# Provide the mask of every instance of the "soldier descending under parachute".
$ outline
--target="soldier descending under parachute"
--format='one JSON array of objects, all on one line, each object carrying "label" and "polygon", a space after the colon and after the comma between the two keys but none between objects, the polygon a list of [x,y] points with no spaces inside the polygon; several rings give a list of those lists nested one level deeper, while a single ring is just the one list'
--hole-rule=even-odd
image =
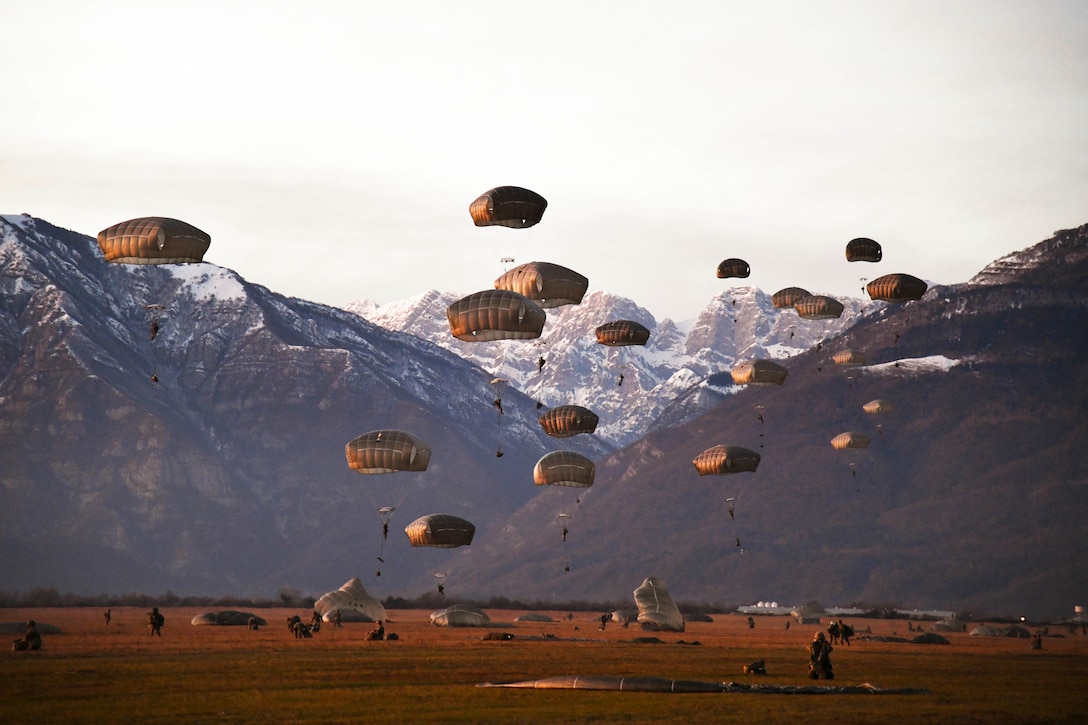
[{"label": "soldier descending under parachute", "polygon": [[[611,347],[644,346],[648,341],[651,332],[647,327],[638,322],[630,320],[614,320],[598,326],[595,330],[595,335],[598,343]],[[621,372],[618,379],[617,386],[622,386],[625,377]],[[626,363],[620,363],[620,369],[626,366]]]},{"label": "soldier descending under parachute", "polygon": [[[739,446],[727,445],[718,445],[707,449],[693,459],[693,464],[700,476],[711,475],[725,475],[742,472],[755,472],[762,457],[756,452]],[[738,497],[738,495],[725,498],[729,515],[732,520],[736,546],[743,554],[744,550],[737,531],[734,513]]]},{"label": "soldier descending under parachute", "polygon": [[[361,474],[374,475],[399,472],[425,472],[429,465],[431,450],[423,441],[410,432],[393,429],[383,429],[368,432],[346,443],[345,454],[348,466]],[[382,537],[377,560],[384,564],[384,544],[388,534],[389,524],[397,506],[387,505],[377,509],[382,526]],[[396,502],[398,506],[407,494],[407,487],[394,487]],[[380,565],[374,576],[381,576]]]},{"label": "soldier descending under parachute", "polygon": [[[107,262],[119,264],[149,265],[201,263],[211,241],[210,235],[183,221],[162,217],[141,217],[118,223],[99,232],[97,240]],[[160,328],[159,319],[164,308],[161,304],[146,304],[150,321],[152,343],[157,338]],[[157,365],[153,363],[152,382],[158,383]]]},{"label": "soldier descending under parachute", "polygon": [[[549,453],[540,458],[534,468],[534,483],[538,486],[557,486],[567,488],[587,489],[593,485],[595,474],[595,465],[593,461],[576,452],[562,450]],[[557,510],[556,517],[562,528],[562,542],[564,549],[564,571],[570,572],[570,559],[566,552],[566,543],[572,514],[582,502],[585,494],[579,494],[575,500],[572,510]]]}]

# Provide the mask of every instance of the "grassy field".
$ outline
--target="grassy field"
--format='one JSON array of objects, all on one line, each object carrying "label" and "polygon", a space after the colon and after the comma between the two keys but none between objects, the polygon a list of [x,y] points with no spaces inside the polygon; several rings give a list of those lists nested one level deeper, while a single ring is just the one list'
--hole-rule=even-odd
[{"label": "grassy field", "polygon": [[[368,624],[347,624],[339,631],[327,626],[312,639],[297,640],[286,630],[285,617],[307,611],[276,609],[255,611],[270,622],[263,628],[191,626],[190,619],[208,609],[164,609],[167,620],[161,639],[148,637],[145,609],[115,608],[110,626],[97,608],[0,609],[0,622],[35,621],[60,627],[62,634],[45,635],[43,652],[5,652],[0,667],[0,723],[140,722],[155,723],[561,722],[565,723],[714,722],[960,723],[1085,722],[1088,718],[1088,638],[1053,629],[1040,650],[1031,650],[1026,639],[980,638],[949,632],[950,646],[859,641],[834,649],[835,685],[870,683],[881,688],[925,688],[926,694],[832,695],[729,693],[676,694],[605,691],[483,688],[476,685],[570,675],[615,675],[808,686],[806,646],[818,626],[785,626],[783,618],[759,618],[750,630],[745,617],[717,615],[712,623],[689,622],[685,633],[648,633],[611,624],[602,632],[592,614],[549,612],[559,622],[514,623],[517,612],[489,610],[492,628],[440,628],[429,625],[429,611],[391,610],[387,631],[398,633],[399,641],[367,642]],[[860,631],[870,625],[873,635],[913,636],[904,620],[854,620]],[[744,663],[765,659],[767,676],[743,675]],[[484,636],[497,630],[513,633],[513,641],[484,641]],[[662,643],[635,642],[646,635],[659,638]]]}]

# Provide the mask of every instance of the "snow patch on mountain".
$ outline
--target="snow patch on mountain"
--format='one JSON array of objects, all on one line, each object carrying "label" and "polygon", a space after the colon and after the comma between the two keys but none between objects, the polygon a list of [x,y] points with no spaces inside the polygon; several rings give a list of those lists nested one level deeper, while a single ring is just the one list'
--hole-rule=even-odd
[{"label": "snow patch on mountain", "polygon": [[244,300],[247,296],[245,289],[237,275],[230,270],[208,263],[168,265],[171,275],[187,288],[192,297],[198,300]]},{"label": "snow patch on mountain", "polygon": [[934,372],[946,372],[955,366],[960,364],[961,360],[951,359],[942,355],[935,355],[919,358],[905,358],[885,363],[860,367],[862,373],[868,373],[884,375],[915,375]]}]

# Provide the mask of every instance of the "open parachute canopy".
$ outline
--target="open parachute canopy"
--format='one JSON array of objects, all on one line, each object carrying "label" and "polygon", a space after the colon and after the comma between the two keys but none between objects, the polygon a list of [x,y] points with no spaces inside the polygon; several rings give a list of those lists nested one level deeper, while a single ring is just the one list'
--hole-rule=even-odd
[{"label": "open parachute canopy", "polygon": [[927,283],[920,279],[911,275],[902,273],[895,273],[882,276],[866,284],[866,290],[873,300],[880,300],[893,303],[899,303],[917,300],[923,296],[928,288]]},{"label": "open parachute canopy", "polygon": [[512,291],[495,289],[477,292],[457,300],[446,309],[452,336],[460,340],[470,342],[479,342],[509,339],[532,339],[540,337],[548,315],[541,306],[524,295]]},{"label": "open parachute canopy", "polygon": [[853,239],[846,244],[846,258],[848,262],[879,262],[882,258],[882,250],[881,245],[872,239],[862,237]]},{"label": "open parachute canopy", "polygon": [[453,548],[471,544],[475,531],[475,526],[470,522],[459,517],[447,514],[437,513],[423,516],[410,523],[404,530],[412,546],[417,547]]},{"label": "open parachute canopy", "polygon": [[553,451],[540,458],[534,468],[534,484],[539,485],[550,485],[570,487],[591,487],[595,477],[595,463],[585,456],[572,451]]},{"label": "open parachute canopy", "polygon": [[755,472],[761,459],[759,454],[749,449],[732,445],[716,445],[702,452],[693,459],[693,463],[700,476],[711,475],[722,475],[743,472]]},{"label": "open parachute canopy", "polygon": [[586,408],[576,405],[565,405],[551,409],[539,418],[539,422],[547,435],[558,438],[565,438],[584,433],[588,434],[594,432],[599,421],[598,415]]},{"label": "open parachute canopy", "polygon": [[742,259],[736,258],[728,258],[719,263],[716,273],[717,278],[747,278],[750,274],[750,267],[748,263]]},{"label": "open parachute canopy", "polygon": [[811,295],[794,302],[794,308],[801,318],[814,320],[829,319],[836,319],[842,316],[845,305],[831,297],[819,295]]},{"label": "open parachute canopy", "polygon": [[98,233],[97,239],[107,262],[131,264],[160,264],[199,263],[210,246],[211,236],[186,222],[164,217],[142,217],[118,223]]},{"label": "open parachute canopy", "polygon": [[782,309],[793,309],[796,302],[812,294],[808,291],[799,287],[788,287],[780,290],[772,295],[772,302],[775,308]]},{"label": "open parachute canopy", "polygon": [[868,448],[870,444],[870,438],[864,434],[850,431],[842,433],[834,437],[831,441],[831,446],[837,450],[860,449]]},{"label": "open parachute canopy", "polygon": [[344,448],[349,467],[363,474],[380,474],[401,471],[424,471],[428,468],[431,452],[430,448],[414,435],[406,431],[389,429],[368,432],[350,441]]},{"label": "open parachute canopy", "polygon": [[788,374],[787,369],[770,360],[764,359],[754,359],[740,362],[731,369],[731,377],[736,385],[782,385]]},{"label": "open parachute canopy", "polygon": [[527,228],[539,223],[547,207],[547,201],[540,195],[530,190],[515,186],[500,186],[487,191],[471,203],[469,210],[475,226],[503,226],[513,228]]},{"label": "open parachute canopy", "polygon": [[867,361],[866,355],[861,351],[850,349],[846,349],[836,352],[832,357],[833,362],[838,365],[864,365]]},{"label": "open parachute canopy", "polygon": [[648,577],[633,593],[638,612],[637,619],[644,629],[667,631],[683,632],[685,628],[684,619],[663,581],[655,577]]},{"label": "open parachute canopy", "polygon": [[628,320],[614,320],[599,326],[594,330],[598,344],[612,346],[646,345],[650,334],[650,330],[639,322]]},{"label": "open parachute canopy", "polygon": [[893,403],[886,400],[880,399],[875,399],[863,405],[864,412],[868,414],[878,415],[891,413],[894,409]]},{"label": "open parachute canopy", "polygon": [[495,288],[519,293],[538,303],[545,310],[565,305],[580,304],[588,288],[588,278],[568,268],[552,263],[535,261],[520,265],[506,272],[497,278],[494,283]]}]

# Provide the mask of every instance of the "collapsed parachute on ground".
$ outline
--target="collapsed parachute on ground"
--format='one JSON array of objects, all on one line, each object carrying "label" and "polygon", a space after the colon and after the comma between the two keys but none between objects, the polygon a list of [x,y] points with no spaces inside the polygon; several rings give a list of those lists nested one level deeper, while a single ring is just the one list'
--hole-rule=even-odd
[{"label": "collapsed parachute on ground", "polygon": [[118,223],[99,232],[97,239],[107,262],[131,264],[169,264],[201,262],[211,242],[210,235],[183,221],[162,217],[142,217]]},{"label": "collapsed parachute on ground", "polygon": [[873,240],[868,238],[856,238],[847,243],[846,248],[846,258],[848,262],[879,262],[882,258],[882,249],[880,244]]},{"label": "collapsed parachute on ground", "polygon": [[447,308],[447,315],[452,336],[460,340],[470,342],[481,342],[508,339],[531,339],[540,337],[548,315],[541,306],[524,295],[507,290],[484,290],[459,299]]},{"label": "collapsed parachute on ground", "polygon": [[428,468],[431,451],[417,436],[405,431],[389,429],[371,431],[352,440],[344,447],[348,466],[364,474],[378,474],[402,471],[424,471]]},{"label": "collapsed parachute on ground", "polygon": [[554,451],[540,458],[534,468],[534,481],[536,485],[549,485],[585,488],[593,485],[595,474],[595,463],[584,455],[571,451]]},{"label": "collapsed parachute on ground", "polygon": [[633,593],[638,612],[637,620],[644,629],[667,631],[683,632],[685,627],[684,619],[669,593],[666,585],[660,579],[653,577],[648,577]]},{"label": "collapsed parachute on ground", "polygon": [[530,190],[515,186],[500,186],[487,191],[471,203],[469,210],[475,226],[503,226],[513,228],[528,228],[540,222],[548,204],[544,197]]},{"label": "collapsed parachute on ground", "polygon": [[867,361],[866,355],[860,351],[849,349],[845,349],[835,353],[832,357],[834,363],[840,365],[864,365]]},{"label": "collapsed parachute on ground", "polygon": [[736,385],[782,385],[788,374],[787,369],[770,360],[762,359],[755,359],[738,363],[731,371],[731,377]]},{"label": "collapsed parachute on ground", "polygon": [[430,618],[431,624],[435,626],[462,627],[476,627],[485,626],[490,623],[490,619],[484,611],[469,605],[457,604],[431,613]]},{"label": "collapsed parachute on ground", "polygon": [[840,318],[844,310],[843,304],[831,297],[819,295],[811,295],[794,302],[794,308],[801,318],[815,320]]},{"label": "collapsed parachute on ground", "polygon": [[332,620],[336,611],[340,612],[342,621],[385,621],[387,617],[384,606],[367,592],[361,580],[357,577],[351,579],[338,589],[322,595],[314,604],[314,611],[327,622]]},{"label": "collapsed parachute on ground", "polygon": [[475,527],[471,522],[453,515],[437,513],[423,516],[410,523],[404,530],[412,546],[417,547],[453,548],[471,544],[475,531]]},{"label": "collapsed parachute on ground", "polygon": [[780,290],[772,295],[772,302],[775,308],[782,309],[792,309],[798,301],[807,297],[812,296],[810,292],[802,288],[796,287],[788,287]]},{"label": "collapsed parachute on ground", "polygon": [[750,274],[750,265],[745,261],[738,258],[731,258],[723,260],[718,266],[716,273],[717,278],[729,278],[733,277],[740,278],[747,278]]},{"label": "collapsed parachute on ground", "polygon": [[256,625],[263,626],[267,624],[266,620],[251,613],[234,610],[223,610],[216,612],[210,612],[194,616],[190,623],[195,626],[205,625],[220,626],[247,626],[252,618]]},{"label": "collapsed parachute on ground", "polygon": [[890,413],[895,409],[892,403],[886,400],[880,399],[876,399],[864,404],[863,409],[866,414],[886,414]]},{"label": "collapsed parachute on ground", "polygon": [[539,422],[547,435],[558,438],[571,437],[580,434],[589,434],[594,432],[599,421],[598,415],[586,408],[576,405],[565,405],[551,409],[539,418]]},{"label": "collapsed parachute on ground", "polygon": [[614,320],[599,326],[594,330],[598,344],[612,346],[646,345],[650,332],[647,327],[635,321],[627,320]]},{"label": "collapsed parachute on ground", "polygon": [[495,288],[516,292],[536,302],[544,309],[549,309],[581,302],[588,288],[589,279],[575,271],[553,263],[535,261],[520,265],[506,272],[496,279],[494,283]]},{"label": "collapsed parachute on ground", "polygon": [[755,472],[761,459],[760,455],[754,451],[739,446],[727,445],[716,445],[702,452],[693,459],[693,463],[700,476],[711,475],[722,475],[743,472]]},{"label": "collapsed parachute on ground", "polygon": [[850,431],[842,433],[834,437],[831,441],[831,446],[837,450],[860,449],[868,448],[871,442],[869,437],[862,433]]},{"label": "collapsed parachute on ground", "polygon": [[892,303],[901,303],[920,299],[928,289],[927,283],[920,279],[909,274],[895,273],[882,276],[866,284],[866,290],[873,300],[880,300]]}]

